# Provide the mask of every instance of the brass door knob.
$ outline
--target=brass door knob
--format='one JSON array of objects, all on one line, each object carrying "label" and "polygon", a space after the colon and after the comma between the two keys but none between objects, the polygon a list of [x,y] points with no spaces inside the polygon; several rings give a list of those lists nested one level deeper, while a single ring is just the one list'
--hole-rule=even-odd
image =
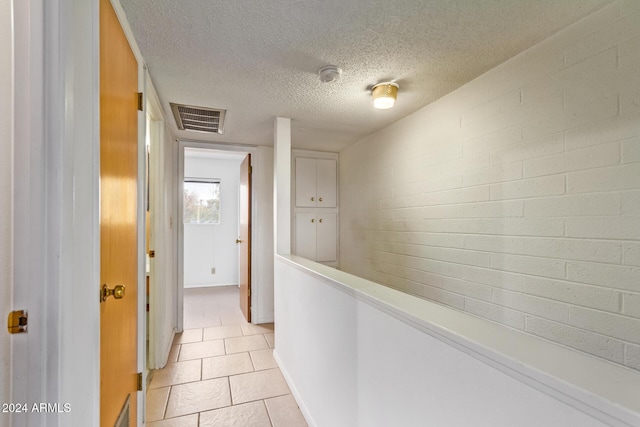
[{"label": "brass door knob", "polygon": [[113,289],[109,288],[105,283],[101,289],[101,301],[107,301],[108,297],[112,296],[116,299],[122,299],[125,295],[125,285],[116,285]]},{"label": "brass door knob", "polygon": [[319,199],[319,202],[322,202],[323,200],[323,199],[321,196]]},{"label": "brass door knob", "polygon": [[236,239],[236,243],[238,244],[244,242],[240,239]]}]

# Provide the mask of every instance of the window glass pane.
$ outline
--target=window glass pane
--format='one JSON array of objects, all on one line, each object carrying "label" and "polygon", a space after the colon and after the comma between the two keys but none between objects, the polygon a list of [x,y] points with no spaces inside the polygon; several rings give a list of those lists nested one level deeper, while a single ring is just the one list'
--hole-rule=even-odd
[{"label": "window glass pane", "polygon": [[220,224],[220,182],[215,182],[184,181],[184,223],[210,224]]}]

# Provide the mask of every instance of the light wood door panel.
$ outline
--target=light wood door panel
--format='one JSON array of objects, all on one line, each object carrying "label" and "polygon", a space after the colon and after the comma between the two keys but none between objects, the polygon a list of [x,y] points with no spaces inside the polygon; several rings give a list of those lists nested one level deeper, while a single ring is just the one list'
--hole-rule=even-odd
[{"label": "light wood door panel", "polygon": [[135,426],[137,402],[137,246],[137,150],[138,128],[137,109],[138,65],[109,0],[100,0],[100,220],[101,280],[100,287],[105,284],[112,288],[116,285],[125,285],[125,297],[117,300],[112,297],[100,303],[100,371],[100,410],[102,426],[113,426],[128,396],[130,395],[130,425]]},{"label": "light wood door panel", "polygon": [[251,322],[251,180],[251,155],[247,154],[241,165],[240,176],[240,217],[239,254],[239,276],[240,298],[240,307],[247,321]]}]

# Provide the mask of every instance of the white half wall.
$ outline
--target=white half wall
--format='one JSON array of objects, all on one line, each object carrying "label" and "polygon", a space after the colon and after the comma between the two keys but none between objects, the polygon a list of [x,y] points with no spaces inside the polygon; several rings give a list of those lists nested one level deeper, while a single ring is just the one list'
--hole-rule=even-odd
[{"label": "white half wall", "polygon": [[[184,224],[184,287],[220,286],[238,284],[238,249],[235,241],[238,236],[238,208],[239,176],[240,166],[242,159],[219,159],[204,157],[193,157],[188,149],[185,152],[185,178],[193,178],[220,179],[221,183],[220,200],[220,207],[221,211],[220,224]],[[215,275],[210,271],[215,267]]]},{"label": "white half wall", "polygon": [[[12,291],[12,277],[11,273],[12,257],[12,171],[12,147],[13,107],[12,71],[13,67],[11,2],[0,2],[0,64],[4,64],[0,68],[0,206],[3,206],[0,210],[0,313],[3,318],[11,311]],[[10,388],[11,384],[11,336],[4,331],[0,335],[0,402],[11,402]],[[10,415],[1,413],[0,418],[0,427],[9,427]]]},{"label": "white half wall", "polygon": [[444,307],[293,255],[277,256],[275,261],[276,277],[276,314],[277,320],[275,357],[309,425],[313,427],[439,426],[548,427],[640,426],[640,374],[533,336]]},{"label": "white half wall", "polygon": [[340,269],[385,285],[572,347],[636,370],[640,365],[640,2],[616,1],[417,112],[340,152]]}]

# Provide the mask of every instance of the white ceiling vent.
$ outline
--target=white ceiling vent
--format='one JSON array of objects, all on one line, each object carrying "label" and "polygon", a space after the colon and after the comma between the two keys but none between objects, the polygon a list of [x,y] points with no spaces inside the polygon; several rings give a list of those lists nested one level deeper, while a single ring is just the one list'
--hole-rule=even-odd
[{"label": "white ceiling vent", "polygon": [[226,110],[201,107],[170,103],[177,125],[180,130],[189,130],[210,133],[215,133],[222,134],[224,121]]}]

